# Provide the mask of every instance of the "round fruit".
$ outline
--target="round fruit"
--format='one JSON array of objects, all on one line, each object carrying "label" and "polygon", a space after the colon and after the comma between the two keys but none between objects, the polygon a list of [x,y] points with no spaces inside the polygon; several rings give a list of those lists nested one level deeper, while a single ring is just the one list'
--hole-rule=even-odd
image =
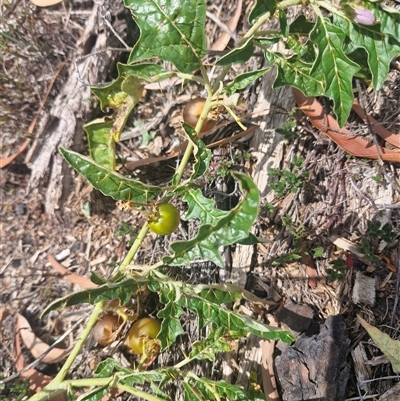
[{"label": "round fruit", "polygon": [[[183,111],[183,119],[185,123],[189,125],[194,129],[199,119],[203,109],[206,99],[202,98],[195,98],[188,102],[185,107]],[[206,132],[212,129],[216,124],[216,120],[212,119],[206,119],[204,123],[200,132]]]},{"label": "round fruit", "polygon": [[149,228],[155,233],[159,235],[168,235],[175,231],[179,225],[180,221],[180,216],[179,212],[177,208],[171,204],[167,203],[161,203],[156,206],[154,216],[150,219],[149,224]]},{"label": "round fruit", "polygon": [[122,319],[116,315],[112,314],[106,314],[99,319],[93,329],[93,335],[96,341],[101,345],[105,346],[111,344],[115,339],[115,333],[118,328],[122,323]]},{"label": "round fruit", "polygon": [[138,320],[133,324],[128,333],[129,346],[135,353],[139,354],[143,354],[143,349],[145,340],[152,340],[156,338],[161,328],[161,324],[159,320],[154,318],[143,318]]}]

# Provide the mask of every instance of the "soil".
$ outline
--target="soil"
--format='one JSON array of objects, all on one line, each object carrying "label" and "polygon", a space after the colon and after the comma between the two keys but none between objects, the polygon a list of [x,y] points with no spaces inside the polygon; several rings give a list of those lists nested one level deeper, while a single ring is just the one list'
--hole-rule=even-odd
[{"label": "soil", "polygon": [[[394,339],[399,339],[400,321],[399,293],[400,279],[400,165],[351,157],[316,128],[297,110],[290,89],[271,90],[272,75],[268,75],[243,92],[243,108],[239,112],[248,128],[255,127],[251,135],[235,140],[241,131],[228,116],[221,118],[216,129],[204,138],[209,145],[230,136],[234,139],[213,148],[212,171],[203,193],[216,200],[218,207],[228,209],[240,195],[225,173],[228,169],[238,169],[252,175],[262,194],[262,208],[252,233],[269,241],[254,247],[228,247],[223,250],[226,267],[220,270],[210,263],[194,263],[190,268],[170,271],[172,275],[192,283],[233,282],[274,305],[241,305],[242,312],[264,321],[275,314],[283,327],[300,327],[298,333],[307,331],[308,323],[323,324],[330,316],[343,315],[350,340],[347,355],[349,375],[345,397],[353,400],[379,398],[398,381],[390,365],[357,320],[357,314]],[[1,29],[18,40],[7,42],[6,53],[2,56],[4,73],[0,77],[3,100],[0,109],[3,159],[15,153],[27,137],[31,139],[26,149],[0,171],[1,220],[0,269],[1,285],[0,306],[11,313],[1,321],[0,380],[16,373],[14,334],[17,311],[28,319],[37,336],[49,343],[79,322],[78,327],[64,339],[63,347],[69,347],[78,338],[90,309],[83,306],[53,312],[43,319],[38,316],[49,303],[80,288],[59,277],[46,256],[53,255],[69,270],[87,278],[92,271],[107,278],[125,256],[143,221],[140,215],[121,209],[61,163],[55,154],[58,144],[69,146],[83,153],[88,152],[82,125],[102,114],[93,98],[84,84],[78,80],[73,62],[93,53],[98,38],[104,35],[104,48],[123,47],[105,22],[105,18],[130,45],[138,33],[129,20],[129,14],[108,2],[101,6],[82,0],[42,9],[20,2],[3,5],[0,16]],[[190,99],[202,95],[202,89],[191,83],[184,89],[179,85],[165,87],[163,91],[148,89],[129,120],[118,149],[119,156],[133,163],[135,175],[145,182],[162,185],[169,181],[176,166],[177,157],[139,166],[136,161],[165,155],[182,139],[179,130],[183,105]],[[247,372],[256,371],[258,384],[262,385],[262,345],[249,338],[242,341],[240,351],[212,363],[195,366],[196,373],[211,372],[213,378],[224,379],[248,387],[250,382]],[[384,86],[378,92],[368,88],[362,91],[366,111],[393,133],[400,134],[400,60],[394,60]],[[71,98],[78,95],[84,107],[74,114],[74,129],[53,144],[60,114],[54,114],[54,106],[64,109],[71,99],[58,96],[66,90],[71,91],[71,78],[76,82]],[[150,263],[163,255],[170,242],[192,234],[196,228],[189,226],[166,239],[148,235],[136,259],[136,263]],[[115,63],[126,58],[126,53],[109,51],[100,57],[95,54],[89,58],[98,74],[89,80],[93,84],[110,81],[115,75]],[[73,377],[83,377],[108,353],[91,341],[73,368]],[[221,0],[209,5],[209,11],[227,25],[237,11],[231,2]],[[271,169],[291,172],[298,180],[280,193],[270,187],[280,179],[271,175]],[[346,125],[352,134],[370,139],[370,127],[353,113]],[[207,21],[207,38],[209,47],[218,40],[223,30],[210,17]],[[194,317],[187,315],[187,336],[181,343],[194,342],[199,336]],[[244,2],[236,31],[239,35],[247,29],[246,16],[254,3],[249,0]],[[0,387],[0,399],[16,400],[16,379]],[[235,74],[264,66],[261,58],[254,57],[246,64],[233,67]],[[297,312],[294,321],[286,320],[281,307],[308,306],[305,312]],[[35,369],[53,377],[60,366],[40,363]],[[386,241],[373,233],[387,224],[392,237]],[[125,364],[138,363],[133,357],[119,350],[118,356]],[[91,67],[85,64],[81,77],[86,83]],[[163,363],[173,362],[175,352],[166,352]],[[35,361],[28,349],[23,349],[26,363]],[[248,351],[253,348],[256,355],[251,363]],[[41,165],[45,149],[49,161]],[[122,394],[118,399],[135,399]],[[177,204],[183,215],[185,205]],[[233,366],[226,361],[235,358]],[[275,356],[284,351],[276,349]]]}]

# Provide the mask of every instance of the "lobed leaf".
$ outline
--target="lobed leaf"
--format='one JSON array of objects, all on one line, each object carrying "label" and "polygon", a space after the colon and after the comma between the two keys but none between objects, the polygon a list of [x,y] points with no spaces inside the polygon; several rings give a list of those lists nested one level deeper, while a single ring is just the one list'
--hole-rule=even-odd
[{"label": "lobed leaf", "polygon": [[89,158],[78,153],[59,147],[61,153],[67,161],[74,169],[88,180],[93,186],[107,196],[111,197],[115,200],[130,200],[128,201],[143,203],[155,198],[162,190],[160,187],[147,185],[139,181],[126,178],[118,173],[108,169]]},{"label": "lobed leaf", "polygon": [[217,400],[221,397],[225,397],[231,401],[258,401],[265,400],[264,395],[260,392],[256,394],[246,393],[243,388],[224,381],[223,380],[217,381],[212,380],[204,377],[200,378],[194,375],[190,375],[190,379],[189,383],[201,393],[206,400]]},{"label": "lobed leaf", "polygon": [[375,90],[380,89],[386,79],[392,59],[400,54],[400,42],[394,38],[381,32],[381,26],[376,24],[374,25],[356,25],[347,19],[335,14],[333,20],[335,25],[341,28],[349,38],[352,49],[358,48],[362,48],[368,53],[368,65],[371,72],[373,85]]},{"label": "lobed leaf", "polygon": [[206,5],[204,0],[194,0],[189,4],[184,0],[124,0],[124,5],[131,10],[134,19],[140,30],[140,38],[133,48],[128,60],[128,64],[143,60],[150,59],[155,56],[162,60],[169,61],[173,63],[180,72],[189,73],[199,68],[201,64],[201,59],[205,54],[206,49],[205,32]]},{"label": "lobed leaf", "polygon": [[231,350],[231,346],[227,337],[229,330],[224,327],[220,327],[218,328],[212,328],[209,333],[206,339],[202,340],[196,341],[192,344],[192,349],[189,355],[189,359],[208,360],[214,362],[215,360],[215,354],[221,352],[227,352]]},{"label": "lobed leaf", "polygon": [[53,310],[84,303],[94,304],[101,301],[109,301],[119,298],[121,306],[122,305],[126,304],[130,299],[133,292],[134,292],[144,285],[147,280],[143,282],[131,279],[129,279],[122,282],[112,283],[108,283],[92,289],[89,289],[71,294],[57,300],[48,305],[42,313],[43,316]]},{"label": "lobed leaf", "polygon": [[315,76],[311,76],[311,65],[305,62],[297,55],[293,55],[288,57],[278,52],[274,52],[267,50],[265,54],[267,61],[274,63],[277,67],[277,75],[273,87],[278,88],[288,84],[298,89],[307,96],[312,96],[321,95],[324,90],[324,80],[322,75]]},{"label": "lobed leaf", "polygon": [[359,66],[348,58],[343,51],[343,43],[346,37],[345,32],[339,27],[334,25],[326,18],[318,17],[313,30],[310,35],[310,39],[314,42],[317,50],[317,56],[311,71],[311,75],[319,77],[323,76],[325,81],[323,94],[333,100],[335,113],[337,116],[338,122],[341,127],[345,124],[350,113],[354,99],[352,89],[352,79],[359,69]]},{"label": "lobed leaf", "polygon": [[[194,238],[186,241],[177,241],[170,246],[175,255],[163,257],[163,263],[173,265],[187,265],[191,262],[197,259],[206,259],[211,261],[221,267],[224,265],[219,251],[219,247],[235,243],[243,239],[248,238],[250,230],[258,214],[259,200],[259,190],[250,177],[242,173],[232,173],[235,179],[239,180],[241,188],[244,192],[243,198],[235,208],[227,212],[219,211],[218,209],[210,210],[210,202],[203,210],[203,221],[206,219],[213,219],[212,223],[203,224]],[[189,202],[189,209],[194,210],[195,207],[202,209],[201,203],[196,201],[191,205]]]},{"label": "lobed leaf", "polygon": [[294,341],[295,337],[289,332],[276,327],[269,326],[254,320],[247,316],[238,314],[219,305],[208,301],[206,299],[198,297],[186,297],[188,298],[183,298],[179,301],[181,305],[197,313],[199,317],[199,322],[200,328],[204,327],[209,324],[214,324],[218,327],[225,327],[232,331],[241,331],[245,330],[265,339],[277,340],[281,340],[285,342],[290,343]]}]

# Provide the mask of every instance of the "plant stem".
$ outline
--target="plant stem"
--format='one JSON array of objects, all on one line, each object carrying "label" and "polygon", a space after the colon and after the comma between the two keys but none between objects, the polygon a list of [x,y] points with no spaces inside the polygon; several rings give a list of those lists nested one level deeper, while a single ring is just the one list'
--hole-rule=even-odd
[{"label": "plant stem", "polygon": [[132,261],[143,241],[146,236],[149,229],[148,224],[149,223],[145,222],[128,253],[121,264],[119,268],[119,272],[123,272],[123,271]]},{"label": "plant stem", "polygon": [[53,380],[42,390],[38,393],[31,397],[28,401],[37,401],[42,400],[44,396],[47,400],[49,393],[50,393],[59,389],[69,370],[83,346],[92,329],[96,323],[99,316],[102,311],[103,303],[102,301],[96,304],[86,325],[81,335],[73,349],[59,372]]}]

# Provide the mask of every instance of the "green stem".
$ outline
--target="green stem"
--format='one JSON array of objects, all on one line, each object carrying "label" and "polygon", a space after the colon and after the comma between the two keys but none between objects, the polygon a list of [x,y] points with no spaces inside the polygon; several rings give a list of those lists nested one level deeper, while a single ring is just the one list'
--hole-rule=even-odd
[{"label": "green stem", "polygon": [[42,400],[44,396],[48,397],[48,394],[53,391],[57,390],[62,387],[62,383],[68,373],[69,370],[82,348],[92,329],[96,323],[99,316],[102,311],[103,303],[102,301],[96,304],[88,321],[81,335],[73,349],[59,372],[53,380],[42,390],[38,393],[31,397],[28,401],[37,401]]},{"label": "green stem", "polygon": [[92,329],[96,323],[101,312],[103,307],[103,301],[100,301],[95,305],[90,317],[81,335],[71,353],[68,357],[66,361],[61,369],[52,382],[52,384],[57,385],[63,381],[68,373],[69,370],[82,348],[84,344]]},{"label": "green stem", "polygon": [[145,222],[128,253],[121,264],[119,268],[119,272],[123,273],[124,269],[131,263],[133,259],[140,247],[143,241],[147,234],[149,228],[147,222]]}]

